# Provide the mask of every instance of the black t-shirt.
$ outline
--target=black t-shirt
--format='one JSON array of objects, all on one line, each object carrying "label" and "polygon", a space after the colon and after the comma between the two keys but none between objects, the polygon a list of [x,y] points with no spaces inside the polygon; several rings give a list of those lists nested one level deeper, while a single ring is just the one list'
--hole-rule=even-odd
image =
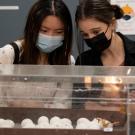
[{"label": "black t-shirt", "polygon": [[[88,65],[86,66],[90,65],[93,66],[91,65],[96,66],[103,66],[102,62],[100,56],[101,58],[101,54],[99,54],[93,51],[94,50],[89,50],[87,51],[86,51],[79,55],[76,61],[76,65]],[[129,39],[125,36],[120,33],[117,33],[121,38],[122,39],[124,44],[125,58],[125,66],[135,66],[135,42]]]}]

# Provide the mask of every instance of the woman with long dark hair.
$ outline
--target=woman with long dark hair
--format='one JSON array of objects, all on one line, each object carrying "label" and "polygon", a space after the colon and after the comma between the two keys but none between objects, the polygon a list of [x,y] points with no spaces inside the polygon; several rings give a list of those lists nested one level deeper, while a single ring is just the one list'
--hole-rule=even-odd
[{"label": "woman with long dark hair", "polygon": [[[72,39],[72,22],[70,13],[67,7],[62,0],[38,0],[32,7],[28,15],[27,21],[25,27],[24,33],[24,37],[23,39],[7,45],[0,49],[0,63],[11,64],[9,63],[30,64],[40,64],[61,65],[67,65],[71,63],[70,59],[71,55]],[[19,51],[19,59],[16,54],[17,53],[18,53]],[[17,43],[18,49],[16,46]]]},{"label": "woman with long dark hair", "polygon": [[[73,57],[71,56],[72,38],[72,22],[69,10],[62,0],[38,0],[32,7],[29,13],[26,24],[24,32],[24,37],[21,39],[6,45],[0,49],[0,64],[17,64],[48,65],[66,65],[73,64]],[[17,89],[11,88],[6,94],[10,97],[18,97],[19,100],[17,102],[13,100],[8,102],[8,106],[15,106],[13,107],[21,106],[30,107],[34,106],[43,107],[48,107],[67,108],[71,107],[71,103],[64,99],[58,97],[64,97],[65,99],[71,96],[72,91],[67,90],[68,87],[72,87],[70,83],[62,83],[61,89],[63,89],[62,91],[58,90],[59,84],[56,82],[45,82],[47,81],[41,82],[31,82],[23,84],[23,82],[14,82],[14,85],[19,86],[23,85],[23,89]],[[28,100],[22,99],[22,97],[35,97],[39,98],[43,97],[44,101],[39,103],[38,101],[32,99]],[[51,99],[51,102],[47,101]]]}]

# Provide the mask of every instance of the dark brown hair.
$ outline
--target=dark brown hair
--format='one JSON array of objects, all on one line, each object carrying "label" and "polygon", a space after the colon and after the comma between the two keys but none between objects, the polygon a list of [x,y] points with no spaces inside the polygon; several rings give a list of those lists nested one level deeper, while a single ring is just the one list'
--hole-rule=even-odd
[{"label": "dark brown hair", "polygon": [[72,22],[70,13],[67,7],[63,2],[62,0],[39,0],[33,5],[28,15],[28,16],[24,32],[24,41],[23,45],[24,51],[22,57],[21,63],[26,64],[37,64],[38,57],[40,52],[36,46],[36,44],[39,32],[42,22],[45,18],[46,17],[50,15],[53,15],[57,17],[63,22],[64,26],[64,38],[63,45],[55,50],[49,54],[48,55],[48,60],[49,64],[54,65],[67,65],[69,62],[70,55],[72,44]]},{"label": "dark brown hair", "polygon": [[103,22],[107,24],[110,24],[112,20],[112,18],[118,19],[122,18],[123,14],[123,12],[121,8],[119,6],[115,5],[111,5],[109,1],[107,0],[82,0],[77,8],[76,12],[76,16],[75,17],[77,24],[80,19],[91,18],[93,18],[99,21]]}]

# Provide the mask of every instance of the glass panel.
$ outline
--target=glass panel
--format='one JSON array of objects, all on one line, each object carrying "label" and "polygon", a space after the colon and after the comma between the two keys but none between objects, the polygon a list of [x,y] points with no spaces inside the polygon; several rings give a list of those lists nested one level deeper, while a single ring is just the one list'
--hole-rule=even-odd
[{"label": "glass panel", "polygon": [[[14,65],[0,65],[0,117],[3,119],[0,119],[0,134],[4,133],[3,132],[4,128],[11,131],[5,134],[8,135],[12,132],[15,135],[22,133],[28,134],[32,134],[34,132],[40,135],[44,135],[44,131],[50,135],[55,133],[56,129],[59,129],[56,134],[62,135],[71,134],[69,135],[75,134],[82,135],[86,134],[99,135],[109,134],[114,135],[134,135],[135,129],[135,84],[135,67],[98,67],[76,66],[52,66]],[[38,122],[38,120],[41,116],[45,116],[49,119],[48,126],[45,124],[41,126]],[[21,124],[22,120],[27,119],[25,118],[33,120],[33,124],[28,124],[25,128]],[[69,124],[65,123],[66,127],[62,122],[62,118],[68,118]],[[15,126],[10,120],[10,124],[2,124],[7,119],[14,121]],[[52,124],[52,118],[54,118],[57,122]],[[11,123],[14,128],[8,129],[5,127],[11,128]],[[43,128],[43,130],[37,130],[37,128]],[[34,128],[33,131],[29,129]],[[48,127],[43,127],[46,125]],[[28,128],[29,130],[24,129]]]}]

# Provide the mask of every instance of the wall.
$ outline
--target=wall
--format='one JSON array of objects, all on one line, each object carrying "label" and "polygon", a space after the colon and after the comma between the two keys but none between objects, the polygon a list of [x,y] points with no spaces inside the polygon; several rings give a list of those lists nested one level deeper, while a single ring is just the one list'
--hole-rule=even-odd
[{"label": "wall", "polygon": [[0,0],[0,6],[10,6],[8,5],[13,6],[18,5],[20,9],[18,10],[0,10],[0,46],[2,46],[21,37],[22,37],[24,26],[28,10],[29,10],[29,8],[32,4],[32,3],[36,1],[37,0]]}]

